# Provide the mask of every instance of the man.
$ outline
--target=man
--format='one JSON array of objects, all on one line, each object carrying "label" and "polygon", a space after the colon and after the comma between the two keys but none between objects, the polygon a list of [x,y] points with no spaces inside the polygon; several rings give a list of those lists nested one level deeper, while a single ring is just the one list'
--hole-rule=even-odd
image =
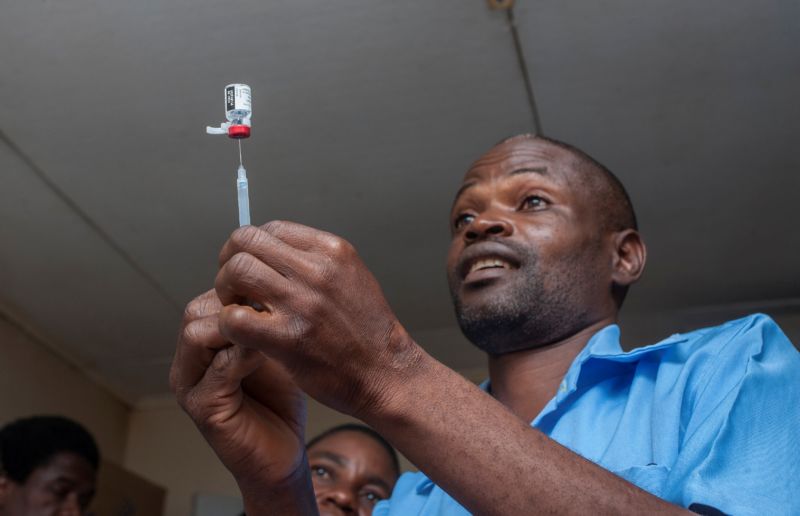
[{"label": "man", "polygon": [[77,516],[85,512],[95,493],[96,474],[99,464],[99,451],[92,436],[79,424],[66,418],[55,416],[39,416],[18,420],[7,425],[0,430],[0,516]]},{"label": "man", "polygon": [[800,357],[771,320],[760,315],[623,353],[615,320],[627,290],[642,274],[646,254],[627,195],[615,176],[581,151],[555,140],[524,135],[501,142],[471,166],[453,204],[448,276],[460,325],[469,339],[488,354],[490,381],[482,391],[430,357],[409,337],[389,308],[379,288],[351,246],[335,236],[287,222],[238,229],[223,248],[215,288],[189,304],[170,379],[179,400],[240,484],[250,514],[313,514],[308,468],[302,445],[304,407],[301,389],[325,404],[358,417],[385,436],[424,473],[402,477],[389,501],[380,503],[374,514],[662,513],[789,513],[800,510],[795,494],[799,489]]},{"label": "man", "polygon": [[312,439],[306,446],[316,501],[321,516],[334,516],[342,514],[352,514],[360,516],[370,516],[375,506],[379,501],[389,498],[399,474],[399,464],[396,452],[377,432],[363,425],[351,424],[344,424],[329,429]]}]

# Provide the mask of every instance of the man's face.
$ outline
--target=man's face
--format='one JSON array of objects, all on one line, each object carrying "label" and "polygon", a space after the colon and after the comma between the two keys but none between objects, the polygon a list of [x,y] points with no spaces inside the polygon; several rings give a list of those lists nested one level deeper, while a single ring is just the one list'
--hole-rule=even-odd
[{"label": "man's face", "polygon": [[391,458],[385,449],[372,438],[360,432],[352,431],[341,431],[324,438],[308,449],[308,457],[316,499],[321,516],[333,516],[354,514],[360,516],[369,516],[377,502],[390,496],[392,489],[397,478]]},{"label": "man's face", "polygon": [[18,484],[5,477],[0,477],[0,516],[78,516],[84,513],[94,495],[96,472],[89,462],[74,453],[63,452],[55,455],[46,465],[34,470],[23,484]]},{"label": "man's face", "polygon": [[610,307],[610,239],[603,231],[589,191],[572,165],[576,160],[568,151],[541,140],[518,138],[494,147],[470,168],[455,200],[451,214],[452,240],[448,256],[448,279],[459,322],[466,336],[481,349],[493,355],[546,345],[572,334],[598,319]]}]

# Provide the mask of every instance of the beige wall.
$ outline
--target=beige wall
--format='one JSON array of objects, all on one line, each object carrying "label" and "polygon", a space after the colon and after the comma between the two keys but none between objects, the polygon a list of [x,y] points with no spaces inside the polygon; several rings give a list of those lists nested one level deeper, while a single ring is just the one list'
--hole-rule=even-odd
[{"label": "beige wall", "polygon": [[[187,516],[191,513],[193,496],[198,493],[239,496],[239,491],[230,473],[223,467],[187,416],[180,409],[171,397],[148,400],[131,412],[127,450],[125,454],[125,467],[168,489],[164,516]],[[307,435],[311,437],[332,426],[355,420],[312,401],[309,404]],[[401,457],[402,466],[407,469],[411,466]]]},{"label": "beige wall", "polygon": [[170,396],[145,403],[131,412],[128,441],[124,464],[126,468],[168,489],[164,516],[188,516],[192,509],[192,497],[197,493],[229,495],[239,495],[238,489],[232,477],[222,465],[189,419],[180,409]]},{"label": "beige wall", "polygon": [[128,406],[56,355],[42,344],[0,315],[0,426],[17,418],[37,414],[55,414],[69,417],[85,425],[95,436],[104,459],[119,463],[123,461],[128,422]]}]

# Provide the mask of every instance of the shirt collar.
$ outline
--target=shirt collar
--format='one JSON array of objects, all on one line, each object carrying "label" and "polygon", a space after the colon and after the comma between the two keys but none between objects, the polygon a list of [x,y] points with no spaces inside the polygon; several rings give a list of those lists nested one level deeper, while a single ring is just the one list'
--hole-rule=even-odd
[{"label": "shirt collar", "polygon": [[[621,364],[638,362],[644,357],[665,348],[686,340],[685,336],[681,334],[675,334],[655,344],[637,348],[624,352],[620,344],[620,327],[616,324],[609,324],[595,333],[574,360],[561,383],[557,393],[530,425],[535,426],[542,417],[556,408],[560,402],[577,388],[578,381],[588,372],[613,374],[619,368],[613,367],[587,367],[593,364],[587,364],[590,360],[611,363],[615,362]],[[422,477],[416,486],[416,493],[424,494],[432,489],[435,484],[423,473]],[[487,379],[478,386],[488,393],[491,381]]]},{"label": "shirt collar", "polygon": [[[590,339],[586,345],[576,357],[565,375],[554,398],[549,402],[531,424],[535,426],[542,417],[556,408],[562,400],[577,389],[578,382],[589,375],[594,383],[614,375],[626,364],[638,362],[646,356],[682,341],[686,340],[685,336],[680,334],[673,335],[655,344],[638,348],[625,352],[620,345],[620,327],[616,324],[610,324],[597,331]],[[490,380],[488,379],[478,386],[487,393],[490,389]],[[606,363],[605,367],[599,367],[601,363]]]}]

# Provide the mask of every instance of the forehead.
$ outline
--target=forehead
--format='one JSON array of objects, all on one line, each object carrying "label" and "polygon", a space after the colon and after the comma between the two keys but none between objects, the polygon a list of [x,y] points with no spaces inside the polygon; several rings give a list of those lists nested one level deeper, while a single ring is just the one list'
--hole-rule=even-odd
[{"label": "forehead", "polygon": [[390,461],[388,454],[382,445],[369,436],[360,432],[352,431],[341,431],[328,436],[315,443],[309,450],[309,455],[313,455],[316,452],[333,452],[350,460],[359,459],[371,462],[380,461]]},{"label": "forehead", "polygon": [[360,432],[352,431],[342,431],[323,438],[308,449],[309,459],[314,460],[325,458],[334,462],[340,467],[355,474],[360,478],[370,482],[382,483],[390,490],[396,479],[397,475],[392,458],[387,450],[373,438]]},{"label": "forehead", "polygon": [[88,461],[82,457],[69,452],[62,452],[55,455],[48,463],[35,469],[31,474],[27,483],[36,484],[42,484],[52,482],[58,480],[65,480],[76,484],[85,489],[92,489],[96,479],[96,471]]},{"label": "forehead", "polygon": [[570,170],[569,164],[572,160],[572,155],[566,150],[545,141],[531,138],[518,138],[496,145],[471,165],[463,180],[465,184],[494,180],[511,175],[518,171],[528,169],[539,171],[542,176],[557,182],[567,182]]}]

